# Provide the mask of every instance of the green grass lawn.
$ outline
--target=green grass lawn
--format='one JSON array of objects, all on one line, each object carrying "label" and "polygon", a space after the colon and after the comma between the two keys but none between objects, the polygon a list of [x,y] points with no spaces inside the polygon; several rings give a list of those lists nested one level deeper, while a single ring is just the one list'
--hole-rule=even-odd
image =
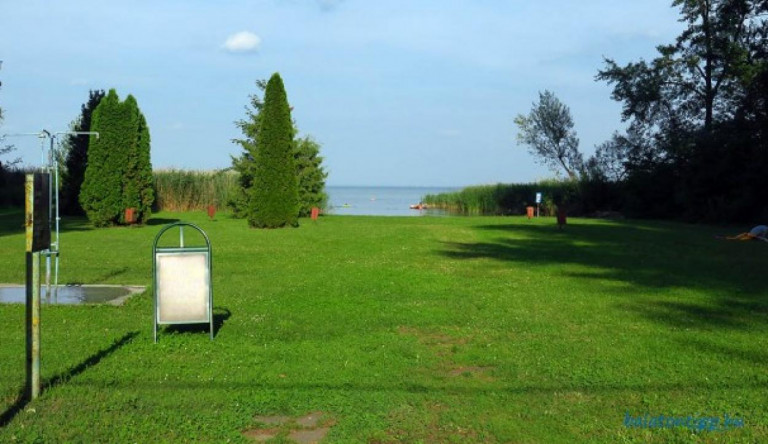
[{"label": "green grass lawn", "polygon": [[[0,304],[0,413],[6,425],[0,429],[0,442],[123,442],[248,441],[244,431],[267,430],[283,441],[296,426],[262,424],[256,416],[279,415],[295,417],[323,411],[327,442],[613,442],[768,441],[768,244],[714,240],[718,228],[653,222],[616,222],[575,219],[560,233],[552,219],[496,218],[325,217],[316,222],[303,220],[299,229],[264,231],[246,229],[246,222],[220,215],[212,222],[202,213],[160,213],[146,227],[93,229],[83,221],[65,221],[61,244],[61,282],[151,285],[151,245],[162,224],[179,219],[195,222],[208,232],[214,249],[214,302],[218,332],[213,342],[202,328],[163,329],[156,345],[152,338],[152,298],[150,289],[122,306],[42,306],[42,375],[46,388],[38,399],[26,405],[17,398],[24,384],[24,306]],[[20,212],[3,212],[0,217],[0,282],[24,282],[24,238]],[[723,431],[693,431],[684,427],[663,430],[625,427],[626,414],[704,418],[737,417],[744,425]]]}]

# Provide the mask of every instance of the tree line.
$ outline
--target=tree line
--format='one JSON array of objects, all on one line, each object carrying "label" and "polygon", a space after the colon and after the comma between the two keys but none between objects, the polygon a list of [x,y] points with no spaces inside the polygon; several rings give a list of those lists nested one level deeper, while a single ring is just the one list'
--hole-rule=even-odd
[{"label": "tree line", "polygon": [[768,190],[768,38],[768,0],[674,0],[672,6],[680,9],[680,21],[687,26],[673,43],[657,47],[658,55],[652,61],[641,60],[622,65],[607,57],[595,80],[606,82],[613,87],[612,98],[622,103],[622,118],[628,127],[596,148],[595,154],[586,160],[580,151],[570,110],[549,91],[541,92],[528,115],[517,115],[518,143],[527,146],[539,161],[580,184],[582,192],[571,204],[621,210],[633,216],[664,218],[681,218],[692,221],[751,221],[768,218],[768,208],[765,197]]},{"label": "tree line", "polygon": [[[143,223],[149,219],[155,198],[150,151],[150,133],[146,120],[132,94],[122,102],[114,89],[106,93],[102,90],[92,90],[77,119],[70,126],[74,132],[97,132],[98,135],[72,135],[65,139],[61,155],[62,171],[61,204],[63,214],[75,215],[84,214],[98,227],[127,223],[125,210],[132,207],[136,222]],[[236,217],[247,218],[251,227],[272,228],[297,225],[299,217],[308,216],[313,207],[324,208],[327,203],[325,188],[326,173],[319,153],[321,146],[310,136],[299,137],[281,77],[276,73],[268,81],[260,80],[255,83],[264,97],[257,94],[251,95],[245,118],[234,123],[243,132],[243,139],[232,140],[243,148],[243,153],[232,158],[232,167],[239,175],[235,197],[223,203],[231,208]],[[5,180],[4,168],[0,163],[0,180]],[[14,149],[8,145],[0,153],[5,154]],[[16,189],[17,194],[23,194],[23,189]]]}]

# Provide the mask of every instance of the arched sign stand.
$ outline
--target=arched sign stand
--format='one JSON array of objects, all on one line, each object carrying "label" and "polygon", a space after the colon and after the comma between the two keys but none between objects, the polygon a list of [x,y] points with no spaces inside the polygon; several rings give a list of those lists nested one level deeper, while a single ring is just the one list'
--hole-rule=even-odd
[{"label": "arched sign stand", "polygon": [[[193,224],[185,222],[178,222],[164,227],[155,238],[153,246],[154,328],[154,341],[157,342],[158,324],[179,324],[208,323],[210,328],[210,338],[214,339],[212,281],[212,251],[208,236],[202,229]],[[175,247],[158,247],[161,238],[166,232],[175,227],[179,227],[179,245]],[[197,230],[205,241],[205,246],[185,246],[184,237],[185,227]]]}]

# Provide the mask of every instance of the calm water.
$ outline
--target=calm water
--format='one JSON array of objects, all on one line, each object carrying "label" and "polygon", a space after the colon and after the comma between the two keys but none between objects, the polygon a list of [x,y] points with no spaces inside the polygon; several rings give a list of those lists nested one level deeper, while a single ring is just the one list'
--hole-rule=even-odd
[{"label": "calm water", "polygon": [[422,211],[409,209],[410,205],[419,204],[424,195],[455,191],[458,188],[436,187],[352,187],[330,186],[325,189],[329,195],[329,206],[328,213],[336,215],[366,215],[389,216],[407,216],[440,215],[445,213],[431,210]]}]

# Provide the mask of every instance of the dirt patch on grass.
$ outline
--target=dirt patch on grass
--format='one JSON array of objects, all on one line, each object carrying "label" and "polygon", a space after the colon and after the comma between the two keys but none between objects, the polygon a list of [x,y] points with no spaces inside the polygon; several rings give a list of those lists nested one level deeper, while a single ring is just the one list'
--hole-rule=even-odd
[{"label": "dirt patch on grass", "polygon": [[255,422],[268,425],[282,425],[291,422],[294,418],[287,416],[262,416],[258,415],[253,418]]},{"label": "dirt patch on grass", "polygon": [[478,443],[486,442],[485,438],[481,437],[471,425],[457,424],[451,418],[452,409],[461,407],[426,401],[419,406],[405,405],[392,411],[389,416],[392,427],[384,431],[385,437],[369,442],[377,444],[388,444],[406,442],[443,443],[447,442]]},{"label": "dirt patch on grass", "polygon": [[280,436],[284,437],[291,441],[301,444],[309,444],[321,442],[326,436],[335,422],[330,416],[323,412],[316,411],[300,417],[295,417],[280,415],[271,416],[259,415],[254,416],[253,420],[257,423],[261,425],[242,432],[243,436],[255,442],[264,442]]},{"label": "dirt patch on grass", "polygon": [[456,335],[441,332],[427,331],[411,327],[402,326],[398,328],[398,334],[416,337],[419,343],[431,350],[438,359],[438,367],[431,369],[435,374],[452,378],[463,377],[472,378],[482,381],[491,382],[496,379],[488,374],[495,368],[490,366],[473,366],[458,362],[456,356],[464,348],[471,345],[472,340],[471,336],[460,335],[458,330]]},{"label": "dirt patch on grass", "polygon": [[298,443],[303,444],[307,444],[318,443],[322,441],[328,433],[330,431],[330,427],[323,427],[309,430],[299,430],[293,431],[289,433],[288,438]]},{"label": "dirt patch on grass", "polygon": [[322,412],[314,412],[301,417],[296,419],[296,423],[300,426],[306,428],[315,428],[322,424],[328,420],[327,416]]},{"label": "dirt patch on grass", "polygon": [[255,442],[264,442],[274,438],[280,433],[280,429],[251,429],[243,432],[243,436]]},{"label": "dirt patch on grass", "polygon": [[402,335],[414,336],[420,343],[433,349],[438,357],[445,357],[456,353],[460,347],[466,345],[470,340],[466,337],[456,336],[445,333],[421,330],[416,328],[402,326],[398,328],[398,332]]}]

